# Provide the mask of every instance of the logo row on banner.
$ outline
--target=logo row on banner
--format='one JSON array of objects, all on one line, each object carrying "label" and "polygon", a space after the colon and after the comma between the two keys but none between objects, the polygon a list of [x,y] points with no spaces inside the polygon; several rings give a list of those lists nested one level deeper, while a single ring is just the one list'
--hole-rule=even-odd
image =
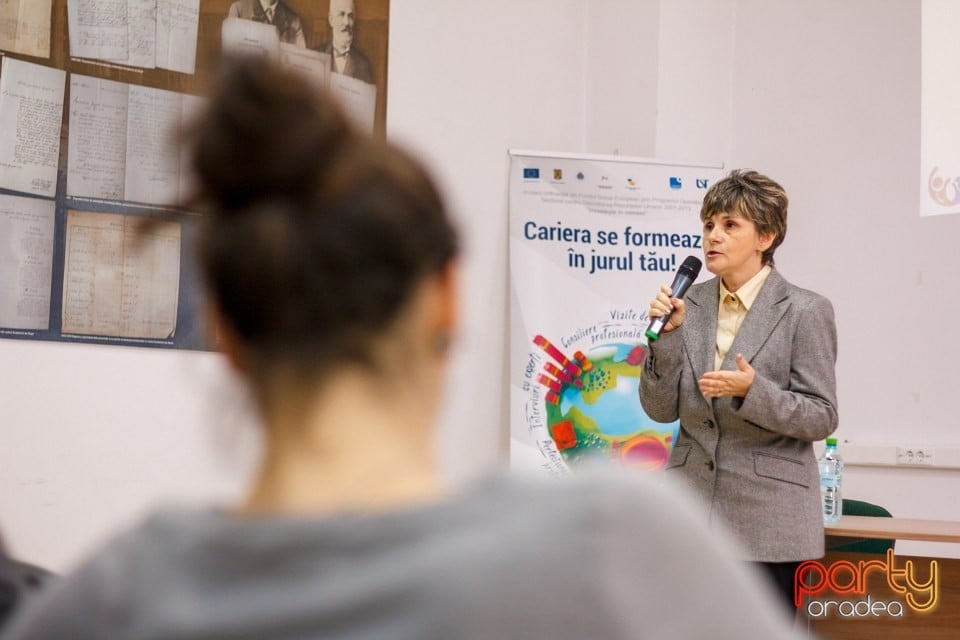
[{"label": "logo row on banner", "polygon": [[[550,182],[562,184],[571,177],[569,173],[565,174],[563,168],[554,168],[543,172],[543,178],[541,178],[541,167],[522,167],[522,176],[524,181],[539,181],[544,178]],[[600,180],[597,185],[601,188],[615,188],[610,175],[600,174],[599,178],[591,176],[592,181]],[[680,190],[684,188],[683,176],[667,176],[669,189]],[[706,190],[711,182],[710,178],[704,177],[698,177],[693,180],[695,189]],[[633,177],[622,178],[625,189],[631,190],[639,188],[639,182]],[[571,178],[581,182],[587,180],[588,176],[583,170],[577,170]]]}]

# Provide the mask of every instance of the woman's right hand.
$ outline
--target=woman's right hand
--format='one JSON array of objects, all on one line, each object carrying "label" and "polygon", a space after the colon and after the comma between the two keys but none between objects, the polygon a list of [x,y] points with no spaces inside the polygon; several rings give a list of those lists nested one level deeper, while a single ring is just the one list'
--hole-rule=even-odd
[{"label": "woman's right hand", "polygon": [[683,323],[685,315],[685,304],[682,299],[672,298],[672,290],[670,286],[663,284],[656,298],[651,301],[648,315],[652,318],[663,317],[672,311],[673,312],[668,321],[663,328],[662,333],[667,333],[680,327]]}]

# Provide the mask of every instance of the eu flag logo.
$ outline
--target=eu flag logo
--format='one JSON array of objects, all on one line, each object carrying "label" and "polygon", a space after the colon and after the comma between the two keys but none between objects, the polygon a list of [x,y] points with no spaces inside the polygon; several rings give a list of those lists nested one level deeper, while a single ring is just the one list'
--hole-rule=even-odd
[{"label": "eu flag logo", "polygon": [[523,179],[539,179],[539,168],[523,168]]}]

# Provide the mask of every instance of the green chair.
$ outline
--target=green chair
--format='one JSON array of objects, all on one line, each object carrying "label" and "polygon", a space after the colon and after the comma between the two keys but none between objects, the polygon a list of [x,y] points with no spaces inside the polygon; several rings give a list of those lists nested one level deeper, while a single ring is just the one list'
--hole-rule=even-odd
[{"label": "green chair", "polygon": [[[889,539],[863,539],[835,536],[827,536],[826,543],[826,549],[833,551],[838,551],[885,554],[888,549],[893,549],[895,540]],[[842,499],[842,511],[843,515],[882,517],[892,517],[891,513],[882,506],[863,501],[851,499]]]}]

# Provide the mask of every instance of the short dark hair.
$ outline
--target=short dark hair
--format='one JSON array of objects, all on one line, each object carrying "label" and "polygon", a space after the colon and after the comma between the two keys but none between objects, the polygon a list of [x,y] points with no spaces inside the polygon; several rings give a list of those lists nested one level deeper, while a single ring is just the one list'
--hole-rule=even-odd
[{"label": "short dark hair", "polygon": [[756,171],[738,169],[732,171],[725,177],[712,185],[705,195],[700,214],[701,221],[705,222],[718,213],[738,213],[755,224],[757,231],[761,234],[774,233],[775,237],[771,245],[762,255],[763,265],[774,265],[774,251],[783,242],[787,229],[787,220],[788,198],[782,186],[770,178]]},{"label": "short dark hair", "polygon": [[208,104],[187,132],[204,215],[198,241],[199,261],[208,289],[220,313],[254,367],[268,370],[279,364],[313,376],[343,361],[371,364],[371,338],[391,323],[424,276],[441,271],[458,252],[457,238],[437,188],[420,164],[400,149],[355,129],[334,99],[294,72],[257,57],[229,60]]}]

